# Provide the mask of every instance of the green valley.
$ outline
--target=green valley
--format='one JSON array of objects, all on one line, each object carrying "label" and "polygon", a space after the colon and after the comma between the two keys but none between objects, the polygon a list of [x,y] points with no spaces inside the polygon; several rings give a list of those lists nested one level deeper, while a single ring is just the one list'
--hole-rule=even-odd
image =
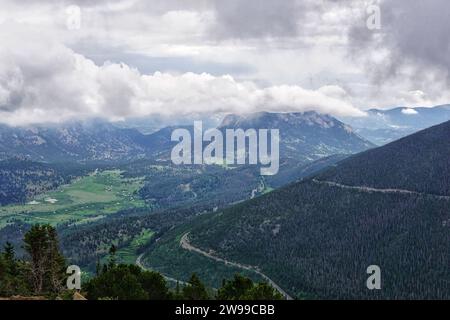
[{"label": "green valley", "polygon": [[140,234],[134,237],[132,241],[130,242],[129,246],[119,249],[116,254],[118,263],[131,264],[135,264],[137,259],[139,255],[139,249],[146,245],[152,238],[155,234],[154,232],[148,229],[143,229]]},{"label": "green valley", "polygon": [[146,206],[144,202],[136,193],[143,185],[143,178],[124,178],[121,171],[117,170],[108,170],[104,171],[96,171],[86,176],[75,179],[70,184],[64,185],[53,191],[39,195],[25,204],[13,205],[9,205],[0,207],[0,228],[12,222],[22,221],[30,224],[37,223],[48,223],[55,225],[66,222],[76,224],[80,224],[94,221],[102,218],[109,214],[114,213],[125,208],[140,207]]}]

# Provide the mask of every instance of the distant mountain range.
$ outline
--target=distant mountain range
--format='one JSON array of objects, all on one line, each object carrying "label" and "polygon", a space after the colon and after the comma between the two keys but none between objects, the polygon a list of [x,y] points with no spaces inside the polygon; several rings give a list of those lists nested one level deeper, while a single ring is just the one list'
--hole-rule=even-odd
[{"label": "distant mountain range", "polygon": [[[306,176],[343,159],[349,155],[371,148],[373,144],[353,133],[351,128],[332,117],[313,112],[299,113],[272,113],[263,112],[251,114],[226,116],[217,128],[222,131],[229,129],[280,129],[280,169],[277,175],[261,178],[258,168],[251,166],[228,166],[226,170],[222,167],[200,166],[170,166],[170,154],[172,147],[178,142],[172,142],[170,138],[172,131],[178,128],[188,129],[193,135],[193,126],[172,126],[166,127],[145,137],[148,146],[152,148],[152,157],[166,166],[163,176],[160,170],[155,170],[145,162],[138,164],[131,164],[124,169],[129,172],[136,171],[151,177],[140,192],[141,196],[145,199],[157,199],[158,203],[184,205],[188,203],[214,201],[223,205],[263,193],[272,188],[276,188]],[[209,129],[204,122],[204,130]]]},{"label": "distant mountain range", "polygon": [[144,135],[133,129],[119,129],[108,122],[97,121],[66,123],[62,125],[43,125],[28,127],[9,127],[4,125],[0,127],[0,160],[16,156],[24,157],[34,161],[55,162],[80,161],[113,161],[134,159],[143,157],[147,154],[148,146]]},{"label": "distant mountain range", "polygon": [[281,133],[281,150],[280,169],[277,175],[262,179],[258,168],[254,166],[225,167],[219,166],[173,166],[170,160],[171,149],[178,142],[171,142],[172,131],[181,127],[193,132],[193,126],[168,126],[151,134],[145,135],[133,128],[118,128],[113,124],[100,120],[66,123],[58,125],[19,127],[0,126],[0,180],[2,184],[0,191],[0,204],[23,203],[40,193],[57,187],[75,177],[85,174],[89,168],[93,170],[107,166],[116,166],[136,176],[144,176],[149,178],[139,193],[141,197],[156,206],[161,207],[176,205],[184,205],[194,202],[207,202],[213,200],[222,205],[253,197],[301,178],[326,166],[333,164],[351,154],[370,148],[372,144],[353,133],[349,127],[334,118],[312,112],[286,114],[260,113],[243,116],[233,115],[226,116],[219,129],[278,128]]},{"label": "distant mountain range", "polygon": [[271,187],[279,187],[285,184],[304,177],[308,171],[308,164],[312,164],[309,168],[314,171],[343,159],[347,156],[366,150],[375,146],[374,144],[356,134],[351,127],[328,115],[319,114],[315,112],[295,113],[276,113],[261,112],[245,115],[227,115],[218,128],[223,131],[227,129],[276,129],[280,129],[280,169],[277,175],[265,177]]},{"label": "distant mountain range", "polygon": [[302,163],[313,161],[317,159],[335,154],[353,154],[374,147],[372,143],[366,140],[355,133],[351,127],[332,117],[314,112],[296,113],[276,113],[261,112],[245,115],[230,115],[226,116],[219,127],[222,130],[232,128],[232,129],[241,128],[245,130],[250,128],[261,129],[280,129],[280,158],[290,158]]},{"label": "distant mountain range", "polygon": [[[192,131],[192,126],[169,126],[147,135],[133,128],[120,128],[110,123],[99,120],[67,123],[57,125],[39,125],[28,127],[16,127],[0,126],[0,159],[5,159],[17,156],[26,158],[34,161],[53,162],[61,162],[74,161],[80,162],[93,161],[128,161],[146,158],[160,158],[168,160],[170,155],[170,151],[176,143],[171,141],[171,132],[177,128],[186,128]],[[371,143],[355,134],[350,127],[332,117],[313,112],[281,114],[273,113],[260,113],[243,116],[233,115],[227,116],[219,127],[221,129],[232,128],[279,129],[281,134],[281,157],[294,159],[298,163],[302,164],[335,154],[352,154],[373,147]]]},{"label": "distant mountain range", "polygon": [[[242,264],[256,266],[295,297],[358,299],[450,299],[448,264],[450,260],[450,139],[450,121],[440,125],[427,129],[380,148],[369,150],[344,160],[335,166],[310,178],[216,213],[199,218],[192,224],[189,235],[191,244],[215,255]],[[382,274],[382,290],[368,290],[366,286],[367,275],[366,268],[371,265],[380,266]]]},{"label": "distant mountain range", "polygon": [[444,122],[450,120],[450,105],[443,105],[430,108],[423,107],[417,108],[397,107],[389,110],[371,109],[367,111],[367,117],[346,117],[340,119],[353,127],[358,134],[379,145],[383,145],[418,131]]}]

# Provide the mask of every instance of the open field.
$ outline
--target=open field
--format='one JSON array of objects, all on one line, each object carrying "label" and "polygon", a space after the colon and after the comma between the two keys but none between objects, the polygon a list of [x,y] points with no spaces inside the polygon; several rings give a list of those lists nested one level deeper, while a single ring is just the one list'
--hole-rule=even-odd
[{"label": "open field", "polygon": [[13,220],[20,220],[29,223],[49,223],[53,225],[66,222],[71,222],[75,224],[80,224],[94,221],[102,218],[107,215],[118,211],[122,209],[134,207],[141,207],[145,205],[144,201],[140,199],[136,192],[143,184],[143,178],[122,178],[120,170],[108,170],[110,171],[95,172],[87,176],[79,178],[70,184],[62,186],[56,190],[38,196],[26,204],[22,205],[11,205],[0,207],[0,229]]},{"label": "open field", "polygon": [[135,264],[136,260],[138,256],[138,249],[148,243],[154,235],[154,232],[148,229],[145,229],[131,241],[130,245],[125,248],[119,249],[116,253],[118,263]]}]

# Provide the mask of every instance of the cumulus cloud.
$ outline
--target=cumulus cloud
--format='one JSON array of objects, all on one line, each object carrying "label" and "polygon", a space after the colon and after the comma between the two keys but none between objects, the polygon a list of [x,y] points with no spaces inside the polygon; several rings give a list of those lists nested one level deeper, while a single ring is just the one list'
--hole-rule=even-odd
[{"label": "cumulus cloud", "polygon": [[[0,121],[17,125],[37,121],[62,121],[66,119],[96,116],[112,119],[151,114],[182,114],[190,112],[247,112],[263,110],[282,111],[301,111],[311,109],[336,115],[363,115],[357,108],[404,106],[409,107],[448,103],[450,95],[446,81],[450,62],[448,23],[444,18],[449,6],[445,0],[419,1],[381,0],[382,30],[370,31],[366,28],[367,6],[375,0],[282,0],[153,0],[103,0],[23,1],[3,0],[0,15]],[[82,14],[80,30],[66,30],[66,5],[80,5]]]},{"label": "cumulus cloud", "polygon": [[405,108],[404,110],[403,108],[401,112],[406,115],[414,115],[418,114],[418,111],[414,110],[416,109],[409,108]]},{"label": "cumulus cloud", "polygon": [[315,110],[336,115],[360,114],[361,112],[350,103],[344,90],[336,86],[323,87],[317,90],[308,90],[296,85],[286,85],[261,87],[250,81],[238,81],[229,75],[215,76],[205,73],[198,74],[194,73],[175,74],[156,72],[152,74],[144,74],[124,63],[106,63],[99,65],[59,43],[44,39],[40,42],[26,41],[26,39],[3,35],[4,44],[0,50],[0,122],[17,125],[39,122],[58,122],[76,118],[101,117],[113,120],[146,115],[180,115],[194,113],[232,112],[277,111],[298,111]]}]

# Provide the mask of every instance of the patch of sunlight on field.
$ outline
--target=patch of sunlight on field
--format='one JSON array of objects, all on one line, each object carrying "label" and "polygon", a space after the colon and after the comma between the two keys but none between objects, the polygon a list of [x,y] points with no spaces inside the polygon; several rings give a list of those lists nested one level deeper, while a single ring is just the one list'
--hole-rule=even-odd
[{"label": "patch of sunlight on field", "polygon": [[[139,235],[135,236],[128,246],[122,248],[116,251],[116,255],[117,263],[131,264],[135,264],[137,258],[139,254],[138,251],[139,248],[145,245],[151,240],[155,233],[149,229],[143,229]],[[108,256],[105,256],[102,260],[103,263],[106,263],[108,260]],[[108,248],[105,248],[103,250],[107,252]]]},{"label": "patch of sunlight on field", "polygon": [[62,186],[56,190],[37,196],[26,204],[20,205],[0,206],[0,228],[4,227],[12,219],[17,219],[29,223],[49,223],[55,225],[62,222],[83,223],[96,220],[108,214],[113,213],[126,208],[141,207],[145,205],[144,201],[140,199],[136,193],[143,185],[143,178],[123,178],[119,170],[108,170],[110,171],[97,172],[77,179],[67,185]]}]

